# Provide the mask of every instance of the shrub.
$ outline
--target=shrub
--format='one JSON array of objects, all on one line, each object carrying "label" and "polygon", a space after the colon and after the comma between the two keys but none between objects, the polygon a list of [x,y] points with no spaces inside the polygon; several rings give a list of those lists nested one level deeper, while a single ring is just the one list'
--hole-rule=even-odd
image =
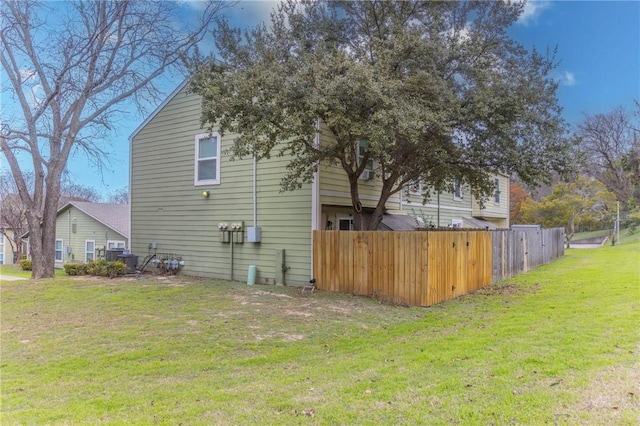
[{"label": "shrub", "polygon": [[30,259],[24,259],[20,260],[19,264],[22,270],[27,271],[32,271],[32,260]]},{"label": "shrub", "polygon": [[68,275],[83,275],[87,274],[88,266],[87,264],[81,263],[71,262],[73,263],[64,263],[63,267],[65,271]]},{"label": "shrub", "polygon": [[126,266],[123,262],[119,261],[109,262],[104,259],[97,259],[99,260],[94,260],[87,264],[86,265],[86,273],[93,275],[113,278],[115,276],[124,274]]}]

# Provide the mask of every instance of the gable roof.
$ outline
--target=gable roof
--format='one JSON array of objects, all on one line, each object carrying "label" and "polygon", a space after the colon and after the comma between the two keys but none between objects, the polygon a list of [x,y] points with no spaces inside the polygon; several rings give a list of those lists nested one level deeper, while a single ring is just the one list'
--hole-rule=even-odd
[{"label": "gable roof", "polygon": [[131,141],[167,104],[186,86],[190,79],[186,79],[181,83],[179,84],[177,88],[173,90],[165,100],[144,120],[132,133],[129,137],[129,141]]},{"label": "gable roof", "polygon": [[129,238],[129,224],[128,205],[124,204],[101,203],[97,203],[78,201],[69,201],[57,211],[57,216],[61,213],[72,206],[83,212],[97,221],[126,237]]}]

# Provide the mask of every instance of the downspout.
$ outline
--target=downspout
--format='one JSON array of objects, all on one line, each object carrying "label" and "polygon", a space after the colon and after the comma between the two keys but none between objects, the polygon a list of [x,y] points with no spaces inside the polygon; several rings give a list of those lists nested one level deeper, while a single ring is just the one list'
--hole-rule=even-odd
[{"label": "downspout", "polygon": [[[313,231],[322,229],[320,221],[321,221],[320,185],[320,165],[318,161],[316,170],[313,177],[312,185],[311,222],[311,266],[310,270],[311,274],[310,279],[314,280],[314,268],[313,237]],[[321,130],[320,118],[316,118],[316,134],[314,140],[314,146],[317,150],[320,146],[320,128]]]},{"label": "downspout", "polygon": [[257,159],[255,150],[254,146],[253,161],[253,226],[257,228]]},{"label": "downspout", "polygon": [[[68,212],[68,238],[67,243],[70,248],[71,246],[71,209],[69,209]],[[67,253],[66,247],[63,247],[63,249],[65,253],[69,259],[68,259],[70,262],[70,253]]]},{"label": "downspout", "polygon": [[438,189],[437,196],[437,226],[439,229],[440,225],[440,192]]}]

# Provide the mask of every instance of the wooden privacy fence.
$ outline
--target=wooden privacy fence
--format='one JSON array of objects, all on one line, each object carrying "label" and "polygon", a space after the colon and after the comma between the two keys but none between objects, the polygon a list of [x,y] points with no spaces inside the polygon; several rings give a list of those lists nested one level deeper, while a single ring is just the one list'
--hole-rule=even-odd
[{"label": "wooden privacy fence", "polygon": [[501,230],[493,231],[493,282],[510,277],[547,263],[556,258],[564,255],[564,228],[543,229],[514,230]]},{"label": "wooden privacy fence", "polygon": [[478,230],[401,232],[395,231],[315,231],[313,236],[314,270],[317,288],[321,290],[369,296],[394,303],[421,306],[428,306],[461,296],[554,259],[564,253],[563,230],[559,229],[516,231],[509,230],[493,231],[482,231]]},{"label": "wooden privacy fence", "polygon": [[394,303],[423,306],[428,306],[463,295],[492,283],[492,236],[490,231],[423,232],[377,231],[314,231],[314,272],[317,288],[323,290],[369,296]]}]

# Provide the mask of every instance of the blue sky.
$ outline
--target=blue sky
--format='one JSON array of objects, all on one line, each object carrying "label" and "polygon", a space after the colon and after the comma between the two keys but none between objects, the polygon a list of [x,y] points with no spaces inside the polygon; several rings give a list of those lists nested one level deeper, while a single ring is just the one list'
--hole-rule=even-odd
[{"label": "blue sky", "polygon": [[[572,125],[576,125],[585,114],[605,113],[617,106],[623,106],[630,110],[634,108],[633,100],[640,100],[640,1],[535,1],[528,3],[520,20],[509,31],[510,36],[529,49],[534,47],[541,51],[558,47],[557,59],[560,63],[554,71],[554,76],[560,83],[558,95],[565,119]],[[103,177],[99,176],[86,159],[79,157],[71,160],[69,166],[70,176],[75,182],[94,187],[105,196],[116,189],[128,185],[129,163],[129,136],[145,118],[133,112],[127,118],[116,123],[117,128],[106,143],[113,145],[110,170],[103,171]],[[227,9],[225,13],[234,26],[250,27],[265,19],[274,3],[269,1],[242,1],[232,9]],[[167,95],[183,80],[181,76],[169,76],[163,85]],[[196,12],[199,6],[197,1],[183,0],[185,4],[185,11]],[[4,159],[0,159],[0,166],[5,167]]]}]

